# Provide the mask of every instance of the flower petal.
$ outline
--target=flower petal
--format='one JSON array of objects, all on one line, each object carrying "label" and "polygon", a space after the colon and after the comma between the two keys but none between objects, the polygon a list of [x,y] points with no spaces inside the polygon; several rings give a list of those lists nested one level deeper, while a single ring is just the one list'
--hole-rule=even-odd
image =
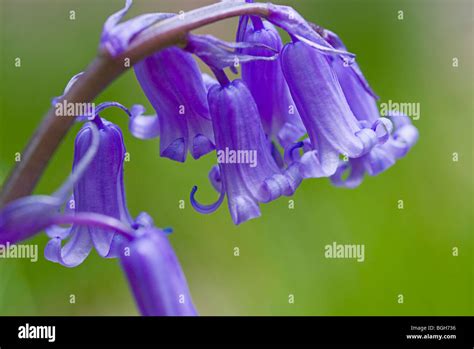
[{"label": "flower petal", "polygon": [[240,80],[236,80],[225,86],[214,85],[210,90],[208,95],[211,114],[216,140],[217,153],[220,170],[221,189],[224,188],[228,199],[229,210],[234,223],[238,224],[260,215],[258,203],[271,201],[282,195],[292,195],[296,188],[301,183],[301,177],[294,168],[283,170],[277,164],[271,150],[271,143],[267,138],[263,130],[257,107],[246,85]]},{"label": "flower petal", "polygon": [[90,234],[89,234],[86,227],[83,226],[74,228],[70,235],[70,238],[64,247],[61,246],[61,238],[52,238],[48,243],[45,248],[44,254],[46,259],[67,267],[74,267],[82,263],[89,254],[93,246]]},{"label": "flower petal", "polygon": [[377,134],[371,128],[362,128],[350,109],[335,75],[328,62],[327,58],[314,49],[301,42],[296,42],[285,46],[282,53],[282,67],[292,95],[307,131],[312,145],[317,152],[304,157],[305,161],[317,156],[318,160],[314,168],[305,174],[313,173],[332,175],[337,167],[339,155],[344,154],[350,157],[359,157],[370,151],[378,142]]},{"label": "flower petal", "polygon": [[[350,85],[357,86],[353,91],[358,91],[359,87],[363,87],[367,96],[363,99],[370,97],[374,101],[379,98],[372,89],[369,84],[362,72],[359,66],[355,61],[350,64],[342,64],[343,60],[334,60],[334,68],[340,72],[342,72],[341,67],[345,73],[340,75],[338,72],[338,77],[346,76],[348,86],[344,81],[340,81],[342,87],[345,93],[346,93],[345,87],[349,87]],[[319,27],[322,36],[330,45],[336,49],[348,51],[340,38],[333,32],[329,30]],[[356,117],[362,116],[364,114],[360,114],[355,110],[352,111],[356,114]],[[348,101],[352,109],[352,105],[351,101]],[[376,103],[368,103],[367,106],[371,104],[373,105]]]},{"label": "flower petal", "polygon": [[135,72],[140,85],[156,111],[158,116],[160,135],[160,154],[173,160],[183,162],[185,161],[188,149],[194,158],[198,158],[214,148],[214,139],[210,119],[205,86],[199,68],[192,55],[176,47],[172,47],[160,51],[146,58],[135,66]]},{"label": "flower petal", "polygon": [[220,172],[219,166],[217,165],[216,165],[212,167],[209,173],[208,177],[213,187],[216,191],[220,193],[222,190],[222,178]]},{"label": "flower petal", "polygon": [[159,122],[157,115],[151,116],[146,116],[142,115],[145,110],[143,106],[139,105],[134,105],[131,109],[131,117],[129,123],[129,130],[134,137],[141,139],[149,139],[153,138],[158,137],[160,133]]},{"label": "flower petal", "polygon": [[132,4],[132,0],[126,0],[125,7],[110,16],[109,17],[104,24],[103,30],[100,42],[101,49],[107,50],[113,57],[117,56],[127,49],[133,39],[144,30],[153,24],[159,21],[175,16],[175,14],[167,13],[155,13],[145,14],[131,19],[125,22],[119,23],[128,11]]},{"label": "flower petal", "polygon": [[[85,172],[85,176],[76,183],[74,190],[76,212],[95,212],[118,219],[129,224],[133,223],[125,202],[123,182],[123,167],[125,152],[125,148],[121,131],[117,126],[103,119],[103,126],[100,132],[100,144],[98,153]],[[89,231],[93,243],[98,253],[104,257],[113,257],[112,246],[118,244],[113,240],[121,238],[112,231],[90,226]],[[86,124],[76,137],[74,158],[76,164],[82,157],[90,142],[89,124]],[[72,170],[75,171],[75,165]]]},{"label": "flower petal", "polygon": [[[305,129],[293,100],[281,69],[280,59],[272,61],[256,61],[247,63],[242,66],[242,79],[248,87],[258,107],[265,133],[270,137],[276,136],[278,140],[283,147],[297,140],[306,133]],[[249,25],[244,39],[246,43],[262,44],[266,47],[270,47],[280,52],[283,46],[282,41],[278,32],[272,24],[266,21],[262,21],[258,18],[263,28],[256,31],[253,26]],[[244,49],[244,53],[255,56],[269,56],[273,53],[268,50],[257,46]]]},{"label": "flower petal", "polygon": [[[364,177],[365,170],[364,165],[364,161],[360,158],[355,159],[350,159],[350,162],[344,162],[339,166],[337,170],[333,176],[331,176],[331,181],[335,186],[339,186],[349,188],[355,188],[360,185]],[[343,176],[346,171],[350,171],[346,179],[343,179]]]},{"label": "flower petal", "polygon": [[136,233],[140,236],[122,247],[130,253],[121,253],[121,263],[142,315],[147,316],[193,316],[197,314],[191,298],[186,279],[179,262],[164,232],[155,228],[143,228]]},{"label": "flower petal", "polygon": [[[71,229],[71,227],[65,227],[57,225],[48,226],[48,227],[44,229],[49,238],[59,237],[60,239],[64,239],[68,237],[70,233]],[[75,202],[74,199],[74,195],[71,195],[70,199],[69,200],[65,205],[64,210],[64,214],[69,215],[74,213]]]}]

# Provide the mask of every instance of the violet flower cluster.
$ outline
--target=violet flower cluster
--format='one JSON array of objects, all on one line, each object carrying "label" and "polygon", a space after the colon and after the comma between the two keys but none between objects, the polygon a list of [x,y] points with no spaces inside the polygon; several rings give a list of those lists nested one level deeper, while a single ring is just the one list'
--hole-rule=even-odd
[{"label": "violet flower cluster", "polygon": [[[394,113],[382,118],[377,109],[377,97],[368,84],[354,58],[336,34],[308,22],[290,7],[268,4],[269,14],[265,20],[257,16],[244,16],[240,18],[236,42],[226,42],[209,35],[187,34],[185,46],[173,46],[154,53],[134,66],[137,80],[157,114],[145,117],[143,106],[135,105],[129,109],[113,101],[97,106],[92,121],[86,121],[76,137],[71,175],[55,193],[21,198],[7,205],[0,213],[0,242],[17,243],[45,229],[50,239],[45,249],[46,259],[72,268],[82,263],[93,248],[104,258],[119,258],[141,313],[145,315],[196,315],[184,274],[167,237],[169,231],[157,228],[149,214],[141,213],[134,219],[129,212],[125,198],[123,165],[126,147],[119,127],[98,114],[108,107],[119,107],[129,116],[129,132],[139,139],[160,138],[160,156],[184,163],[188,153],[195,159],[214,152],[218,161],[209,174],[210,182],[220,196],[214,204],[204,205],[196,201],[197,186],[191,190],[191,205],[200,213],[213,213],[226,198],[231,217],[235,225],[260,216],[260,204],[293,194],[304,179],[327,177],[336,185],[351,188],[358,186],[366,173],[373,176],[385,171],[406,154],[417,141],[418,133],[408,116]],[[127,0],[125,7],[108,18],[99,44],[113,56],[118,56],[151,25],[177,14],[152,13],[121,21],[133,2]],[[199,57],[212,71],[216,79],[201,72],[193,55]],[[240,65],[242,74],[240,79],[230,80],[225,68],[235,73]],[[291,42],[283,44],[277,26],[289,34]],[[78,115],[77,122],[83,122],[86,117]],[[74,76],[67,88],[76,81]]]}]

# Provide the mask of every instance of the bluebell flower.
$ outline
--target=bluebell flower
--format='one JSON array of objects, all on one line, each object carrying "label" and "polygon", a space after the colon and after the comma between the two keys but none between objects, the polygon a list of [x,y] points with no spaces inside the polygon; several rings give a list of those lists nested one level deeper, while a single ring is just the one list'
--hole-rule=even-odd
[{"label": "bluebell flower", "polygon": [[339,163],[339,158],[341,154],[352,158],[356,158],[368,153],[376,144],[385,142],[391,125],[387,119],[380,119],[369,125],[361,125],[352,112],[345,98],[337,78],[326,56],[304,42],[296,40],[284,46],[282,53],[282,66],[284,74],[311,141],[312,150],[305,153],[300,160],[302,177],[326,177],[334,174]]},{"label": "bluebell flower", "polygon": [[[383,172],[394,165],[396,161],[407,154],[418,138],[418,130],[413,126],[409,117],[396,113],[390,112],[388,116],[394,126],[393,133],[388,133],[386,143],[376,145],[370,152],[360,157],[345,159],[348,161],[340,161],[337,171],[331,178],[333,184],[350,188],[357,187],[362,181],[365,173],[374,176]],[[369,85],[356,62],[351,65],[345,64],[340,60],[330,56],[329,60],[335,72],[345,97],[354,115],[361,125],[369,126],[374,124],[380,120],[380,115],[376,102],[378,98]],[[317,28],[323,37],[336,49],[346,49],[345,45],[335,33],[323,28]],[[344,172],[348,172],[347,177],[343,176]]]},{"label": "bluebell flower", "polygon": [[[282,195],[291,196],[302,181],[297,168],[293,166],[283,170],[279,167],[272,156],[268,139],[265,134],[259,115],[258,109],[249,90],[241,80],[226,81],[221,74],[222,81],[210,88],[208,96],[218,155],[219,170],[215,169],[211,173],[211,181],[216,189],[220,191],[221,195],[215,204],[207,206],[198,203],[195,198],[197,187],[194,187],[191,193],[191,202],[194,208],[202,213],[209,213],[215,211],[221,204],[225,195],[227,196],[229,211],[235,224],[239,224],[253,218],[260,216],[259,203],[264,203],[274,200]],[[254,155],[254,162],[248,160]]]},{"label": "bluebell flower", "polygon": [[[306,133],[305,129],[293,100],[282,72],[280,58],[273,61],[254,61],[242,65],[242,79],[248,87],[258,107],[264,129],[267,135],[271,138],[276,138],[283,148],[301,138]],[[241,38],[237,39],[245,42],[261,44],[270,47],[279,53],[283,46],[281,38],[275,27],[267,21],[263,21],[260,17],[252,16],[250,24],[241,19],[240,26],[245,26],[245,30]],[[245,53],[257,56],[270,56],[272,53],[263,48],[256,47],[241,50]],[[239,27],[238,32],[243,31]]]},{"label": "bluebell flower", "polygon": [[57,214],[52,217],[52,222],[59,224],[71,224],[91,228],[98,228],[109,231],[113,231],[121,237],[118,247],[118,256],[127,280],[141,314],[145,316],[194,316],[198,314],[192,300],[186,278],[176,255],[168,239],[169,229],[160,229],[155,226],[152,218],[145,212],[140,213],[130,225],[112,217],[97,213],[89,212],[79,212],[74,214]]},{"label": "bluebell flower", "polygon": [[[73,212],[91,212],[98,213],[115,218],[130,225],[132,221],[125,203],[125,197],[123,179],[123,168],[125,153],[126,152],[121,131],[117,126],[97,116],[92,121],[98,126],[100,137],[99,148],[94,158],[89,164],[83,175],[74,185],[74,194],[65,208]],[[93,245],[101,257],[116,257],[118,247],[120,243],[120,235],[95,227],[77,226],[73,225],[69,228],[53,227],[46,230],[51,239],[45,250],[45,257],[50,260],[71,267],[75,266],[83,262]],[[91,123],[86,123],[76,136],[74,156],[73,173],[76,166],[86,154],[92,140],[92,128]],[[64,247],[61,247],[61,240],[68,240]],[[98,114],[101,108],[97,108]]]},{"label": "bluebell flower", "polygon": [[213,133],[207,98],[207,91],[199,67],[190,52],[194,53],[209,64],[220,69],[225,67],[232,66],[236,57],[243,63],[255,57],[247,55],[234,55],[230,53],[237,45],[225,42],[208,35],[196,35],[188,34],[185,50],[177,47],[173,47],[162,50],[152,55],[135,65],[135,73],[141,86],[157,113],[156,122],[149,118],[148,121],[154,125],[147,125],[149,129],[160,135],[160,152],[162,156],[181,162],[185,161],[188,149],[192,156],[196,159],[215,149]]},{"label": "bluebell flower", "polygon": [[[178,259],[168,239],[169,229],[162,229],[155,227],[153,220],[146,212],[140,213],[130,225],[112,217],[97,213],[89,212],[78,212],[74,214],[57,214],[51,217],[51,223],[60,224],[71,224],[91,228],[97,228],[114,232],[121,237],[118,247],[118,256],[130,287],[132,291],[140,313],[145,316],[194,316],[198,314],[193,303],[185,276]],[[75,246],[76,250],[81,246]]]},{"label": "bluebell flower", "polygon": [[181,162],[185,161],[188,149],[194,158],[198,158],[214,149],[214,141],[204,83],[198,66],[191,54],[176,47],[171,47],[158,52],[152,55],[135,65],[135,73],[141,86],[157,113],[160,138],[160,155]]},{"label": "bluebell flower", "polygon": [[[201,213],[213,213],[221,204],[226,195],[230,213],[235,224],[239,224],[260,215],[259,203],[264,203],[274,200],[283,195],[291,196],[301,181],[297,166],[285,168],[278,163],[272,150],[272,143],[265,133],[257,106],[245,83],[241,80],[229,81],[223,70],[228,67],[235,68],[234,62],[238,61],[244,65],[256,61],[273,61],[277,59],[274,48],[260,42],[248,42],[228,43],[209,36],[188,35],[186,49],[195,54],[207,64],[218,78],[219,83],[206,75],[204,77],[215,138],[218,166],[212,169],[210,175],[211,182],[220,194],[219,199],[212,205],[202,205],[195,199],[196,187],[191,191],[191,205]],[[246,50],[259,48],[257,53]],[[259,54],[259,52],[269,52],[269,54]],[[212,179],[219,178],[219,183]]]},{"label": "bluebell flower", "polygon": [[142,212],[136,219],[134,237],[124,244],[120,260],[141,313],[146,316],[195,316],[197,312],[192,301],[185,276],[178,260],[168,240],[167,233],[163,230],[155,227],[150,216]]},{"label": "bluebell flower", "polygon": [[[214,149],[212,129],[205,91],[199,67],[190,54],[177,47],[171,47],[150,55],[134,66],[136,76],[144,92],[157,114],[153,117],[138,117],[133,120],[130,128],[138,138],[147,139],[160,136],[160,155],[176,161],[185,162],[188,150],[195,159],[204,155]],[[140,33],[154,23],[176,15],[168,13],[154,13],[142,15],[120,23],[132,4],[132,0],[127,0],[124,8],[110,16],[105,23],[100,46],[110,54],[116,56],[122,53]]]}]

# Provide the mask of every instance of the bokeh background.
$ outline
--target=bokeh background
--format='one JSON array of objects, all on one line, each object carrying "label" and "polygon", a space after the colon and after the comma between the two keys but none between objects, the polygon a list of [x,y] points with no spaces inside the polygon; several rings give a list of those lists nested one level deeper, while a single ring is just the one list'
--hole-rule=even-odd
[{"label": "bokeh background", "polygon": [[[420,140],[408,155],[387,172],[377,177],[369,177],[355,190],[334,188],[327,179],[305,181],[293,197],[295,209],[288,209],[288,197],[262,206],[262,217],[234,227],[225,204],[213,215],[200,215],[190,207],[188,197],[191,186],[200,185],[199,199],[209,202],[216,197],[207,180],[207,172],[216,161],[214,155],[181,164],[158,157],[158,140],[144,141],[134,139],[125,131],[125,139],[131,160],[125,166],[125,181],[129,208],[133,215],[147,210],[159,226],[172,226],[175,232],[169,237],[182,263],[197,309],[204,315],[473,315],[473,182],[472,178],[473,56],[473,3],[469,1],[288,0],[279,2],[293,6],[309,20],[336,31],[358,58],[363,71],[382,101],[415,102],[421,104],[421,118],[414,123],[420,130]],[[14,154],[21,151],[49,106],[52,97],[60,94],[71,76],[84,69],[95,55],[102,26],[106,17],[124,4],[122,0],[1,0],[1,45],[0,184],[14,164]],[[99,258],[95,252],[79,267],[68,269],[44,260],[41,253],[47,240],[44,233],[27,242],[38,244],[41,256],[36,264],[26,260],[0,259],[0,315],[133,315],[137,312],[118,262]],[[52,193],[70,172],[76,126],[58,150],[35,193]],[[151,108],[137,84],[133,72],[129,71],[113,83],[95,102],[114,100],[128,106],[139,102]],[[130,15],[147,12],[188,10],[213,2],[201,0],[136,0]],[[365,244],[365,261],[324,259],[324,245],[334,243]],[[237,22],[234,18],[199,30],[232,41]],[[117,110],[107,110],[103,115],[126,130],[127,119]],[[15,57],[21,57],[21,68],[14,68]],[[74,21],[68,20],[71,9],[77,13]],[[179,209],[179,200],[186,200],[186,209]],[[397,209],[398,200],[404,200],[404,210]],[[234,257],[234,247],[240,247],[240,257]],[[404,304],[398,304],[398,294],[404,294]],[[452,256],[453,247],[459,248],[459,257]],[[459,162],[452,162],[453,153],[459,153]],[[458,57],[459,67],[453,67],[453,57]],[[70,295],[75,295],[76,304],[69,304]],[[404,20],[397,19],[400,9],[404,12]],[[290,294],[294,295],[294,305],[287,302]]]}]

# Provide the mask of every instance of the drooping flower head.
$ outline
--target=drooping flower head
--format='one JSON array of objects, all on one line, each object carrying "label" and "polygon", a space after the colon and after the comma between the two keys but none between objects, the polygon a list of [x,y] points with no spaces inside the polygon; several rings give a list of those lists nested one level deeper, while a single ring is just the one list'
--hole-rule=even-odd
[{"label": "drooping flower head", "polygon": [[385,142],[391,126],[387,119],[379,119],[370,125],[362,126],[352,112],[345,98],[335,73],[331,67],[326,56],[304,42],[296,41],[285,46],[282,53],[282,68],[294,99],[307,130],[313,150],[305,153],[301,159],[303,177],[326,177],[334,174],[339,163],[340,154],[353,158],[360,157],[367,153],[377,144]]},{"label": "drooping flower head", "polygon": [[169,242],[165,231],[155,227],[149,214],[143,213],[136,218],[134,237],[122,245],[123,250],[120,256],[121,263],[142,315],[149,316],[193,316],[197,314],[191,298],[186,279],[179,262]]},{"label": "drooping flower head", "polygon": [[[97,114],[93,121],[85,124],[76,137],[74,155],[73,173],[89,148],[92,140],[92,122],[98,127],[100,140],[97,153],[82,176],[74,185],[74,193],[66,208],[68,212],[94,212],[115,218],[125,223],[131,224],[131,219],[126,206],[123,179],[123,169],[125,150],[122,133],[119,127],[99,117],[98,112],[110,105],[106,103],[96,109]],[[46,248],[45,255],[47,259],[71,267],[80,264],[87,257],[93,245],[101,257],[115,257],[120,240],[120,236],[110,231],[95,227],[73,226],[69,228],[53,227],[46,231],[51,238]],[[61,248],[61,240],[68,240],[67,244]],[[124,106],[124,110],[128,111]]]},{"label": "drooping flower head", "polygon": [[224,80],[223,85],[217,84],[211,87],[208,96],[216,141],[219,170],[214,176],[219,176],[221,184],[217,187],[221,190],[221,197],[215,205],[206,208],[195,201],[194,195],[197,188],[192,189],[191,200],[194,207],[200,212],[207,213],[214,211],[222,201],[224,193],[226,194],[230,213],[235,225],[260,215],[259,203],[269,202],[283,195],[288,196],[292,195],[301,181],[297,169],[293,168],[285,170],[280,169],[272,156],[270,144],[264,132],[257,107],[248,89],[243,81],[237,80],[230,82]]},{"label": "drooping flower head", "polygon": [[158,52],[146,58],[135,66],[135,73],[141,86],[157,113],[159,122],[160,136],[160,155],[181,162],[185,161],[188,149],[192,156],[196,159],[214,149],[214,140],[204,84],[198,65],[190,54],[177,47],[172,47]]},{"label": "drooping flower head", "polygon": [[[273,61],[254,61],[242,65],[242,79],[248,87],[258,107],[265,133],[271,138],[276,138],[283,147],[295,142],[306,133],[297,109],[294,103],[282,72],[280,58]],[[281,38],[277,30],[271,23],[256,16],[251,16],[251,22],[247,23],[247,15],[239,23],[237,41],[261,44],[280,52],[283,46]],[[273,53],[263,48],[256,47],[241,50],[246,53],[257,56],[269,56]]]},{"label": "drooping flower head", "polygon": [[[157,113],[155,117],[143,118],[137,122],[142,121],[149,128],[145,135],[138,134],[138,138],[151,138],[160,135],[160,155],[181,162],[185,162],[188,150],[195,159],[204,155],[214,149],[212,129],[204,86],[198,66],[190,54],[177,47],[171,47],[152,54],[134,66],[136,76],[146,96]],[[140,33],[154,23],[176,15],[167,13],[154,13],[140,16],[124,22],[119,23],[131,6],[132,1],[128,0],[124,8],[109,17],[105,24],[101,40],[101,47],[115,57],[126,49]]]},{"label": "drooping flower head", "polygon": [[[362,181],[365,173],[374,176],[383,172],[394,165],[396,161],[405,155],[416,142],[418,138],[418,132],[407,116],[391,112],[387,116],[392,122],[394,126],[393,133],[387,135],[387,141],[383,144],[378,144],[368,153],[360,157],[349,157],[344,161],[340,161],[337,171],[331,178],[333,184],[350,188],[357,187]],[[380,115],[376,102],[378,97],[373,92],[356,62],[351,65],[346,65],[340,60],[330,57],[329,61],[335,72],[345,97],[354,115],[362,126],[369,127],[380,120]],[[343,42],[336,34],[326,29],[317,26],[316,30],[336,49],[345,49]],[[348,171],[349,175],[343,180],[343,174]]]}]

